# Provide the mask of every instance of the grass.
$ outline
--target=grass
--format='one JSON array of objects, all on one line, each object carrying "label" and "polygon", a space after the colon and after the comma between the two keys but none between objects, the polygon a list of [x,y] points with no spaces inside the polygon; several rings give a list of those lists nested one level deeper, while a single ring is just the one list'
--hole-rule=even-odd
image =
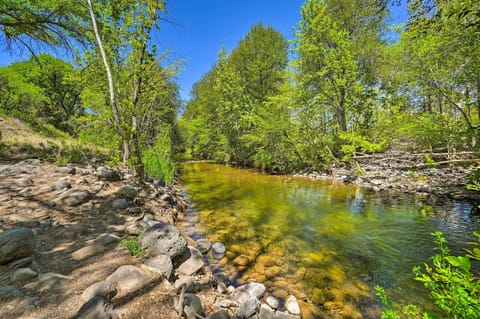
[{"label": "grass", "polygon": [[140,257],[145,255],[146,251],[140,247],[140,244],[138,238],[131,237],[130,235],[126,234],[125,233],[121,241],[122,246],[128,250],[132,256],[138,256]]},{"label": "grass", "polygon": [[10,117],[0,116],[0,130],[1,138],[0,157],[25,158],[30,158],[34,157],[63,165],[70,162],[81,162],[89,158],[96,157],[103,157],[108,156],[108,150],[98,146],[79,141],[62,132],[58,135],[56,131],[52,132],[52,127],[47,127],[39,133],[20,120]]}]

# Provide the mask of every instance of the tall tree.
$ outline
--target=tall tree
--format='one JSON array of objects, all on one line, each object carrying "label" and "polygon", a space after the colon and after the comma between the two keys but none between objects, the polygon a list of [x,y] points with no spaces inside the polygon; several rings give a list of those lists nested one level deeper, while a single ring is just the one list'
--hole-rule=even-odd
[{"label": "tall tree", "polygon": [[115,127],[122,141],[123,149],[123,162],[127,163],[131,156],[130,152],[133,148],[133,162],[139,176],[143,177],[143,165],[141,159],[141,133],[142,119],[148,118],[147,113],[152,109],[152,102],[159,93],[155,90],[155,86],[160,84],[169,73],[160,68],[156,48],[151,42],[151,32],[158,27],[158,22],[161,16],[165,11],[165,2],[160,0],[153,1],[147,0],[134,3],[130,1],[109,1],[93,4],[91,0],[87,0],[94,37],[90,37],[91,44],[99,50],[102,59],[108,84],[110,103]]}]

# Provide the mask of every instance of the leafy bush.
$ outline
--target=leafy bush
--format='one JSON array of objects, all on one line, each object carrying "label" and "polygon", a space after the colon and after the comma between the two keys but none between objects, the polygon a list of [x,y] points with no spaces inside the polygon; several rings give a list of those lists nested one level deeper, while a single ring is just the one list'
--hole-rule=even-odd
[{"label": "leafy bush", "polygon": [[384,139],[377,143],[371,142],[364,136],[359,135],[354,133],[341,133],[340,137],[342,144],[341,148],[344,158],[342,159],[346,160],[355,155],[357,151],[369,153],[376,153],[385,151],[388,146],[388,140]]},{"label": "leafy bush", "polygon": [[169,138],[166,132],[164,134],[160,133],[157,137],[156,143],[152,146],[143,151],[142,156],[142,161],[146,174],[153,176],[163,181],[167,184],[173,183],[174,177],[175,166],[171,158],[171,143]]},{"label": "leafy bush", "polygon": [[126,248],[131,254],[133,256],[141,256],[145,255],[146,251],[140,247],[140,244],[138,238],[131,237],[127,234],[125,234],[122,239],[121,242],[122,246]]},{"label": "leafy bush", "polygon": [[[417,280],[423,283],[426,288],[430,291],[430,295],[433,299],[435,304],[446,314],[448,318],[461,319],[476,319],[480,318],[480,279],[473,274],[471,270],[471,260],[480,261],[480,249],[476,247],[471,250],[466,250],[467,254],[463,256],[451,256],[446,240],[441,232],[434,232],[435,241],[440,252],[431,258],[432,265],[424,264],[424,270],[419,266],[413,268]],[[440,318],[444,316],[436,313],[432,314],[419,312],[415,305],[411,305],[401,306],[389,300],[383,288],[376,286],[376,291],[386,308],[382,314],[382,319],[417,318]],[[477,238],[477,242],[469,244],[480,246],[480,233],[474,232],[474,234]]]}]

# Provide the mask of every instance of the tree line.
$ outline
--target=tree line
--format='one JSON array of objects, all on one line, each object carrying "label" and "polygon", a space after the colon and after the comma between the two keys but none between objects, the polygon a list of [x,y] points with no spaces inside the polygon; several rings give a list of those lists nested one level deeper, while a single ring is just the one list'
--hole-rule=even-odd
[{"label": "tree line", "polygon": [[409,151],[442,149],[451,152],[468,149],[478,150],[480,115],[480,50],[479,46],[480,26],[479,4],[472,0],[432,1],[408,0],[409,19],[405,24],[398,26],[392,25],[390,7],[399,4],[376,0],[307,0],[300,9],[302,18],[296,26],[294,40],[288,43],[283,35],[269,26],[256,24],[231,52],[221,49],[216,63],[194,86],[181,124],[184,129],[187,152],[194,157],[233,161],[243,165],[259,167],[274,172],[286,172],[305,167],[316,169],[328,167],[332,162],[345,160],[358,153],[380,152],[389,149]]},{"label": "tree line", "polygon": [[[260,23],[253,26],[233,50],[220,49],[216,63],[192,88],[191,97],[179,121],[177,117],[181,104],[175,79],[178,66],[166,63],[165,54],[159,51],[150,38],[167,14],[165,0],[126,1],[9,0],[0,3],[0,44],[14,52],[21,49],[33,52],[31,59],[0,68],[0,113],[21,118],[40,130],[65,132],[83,141],[107,147],[118,161],[134,166],[141,177],[146,166],[148,172],[173,170],[170,159],[173,152],[184,152],[191,157],[230,161],[275,172],[289,172],[300,168],[321,169],[360,153],[380,152],[390,149],[410,151],[443,149],[448,152],[460,150],[477,150],[480,142],[480,47],[480,15],[477,0],[408,0],[409,20],[401,26],[392,25],[390,8],[398,3],[394,0],[306,0],[300,9],[301,19],[295,28],[295,37],[291,42],[273,28]],[[42,53],[46,47],[62,46],[71,52],[70,62]]]}]

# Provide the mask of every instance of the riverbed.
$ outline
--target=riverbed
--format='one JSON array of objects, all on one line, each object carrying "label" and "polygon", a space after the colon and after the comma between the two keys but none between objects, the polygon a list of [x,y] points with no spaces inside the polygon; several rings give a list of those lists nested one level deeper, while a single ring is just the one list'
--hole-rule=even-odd
[{"label": "riverbed", "polygon": [[271,176],[251,170],[234,168],[224,164],[193,163],[182,165],[180,173],[181,182],[192,205],[185,217],[186,227],[191,237],[223,242],[227,249],[226,256],[221,260],[209,259],[212,271],[225,273],[234,285],[253,281],[265,283],[268,293],[280,299],[292,294],[301,300],[304,318],[342,317],[361,318],[378,318],[381,307],[373,289],[377,285],[383,286],[394,300],[401,303],[415,303],[426,309],[434,307],[428,298],[428,293],[414,278],[411,267],[425,263],[435,252],[431,233],[438,230],[443,232],[454,252],[463,254],[464,243],[473,239],[472,232],[480,230],[480,216],[471,213],[473,207],[469,202],[445,200],[441,202],[430,202],[421,196],[375,192],[329,180],[312,180],[290,176]]}]

